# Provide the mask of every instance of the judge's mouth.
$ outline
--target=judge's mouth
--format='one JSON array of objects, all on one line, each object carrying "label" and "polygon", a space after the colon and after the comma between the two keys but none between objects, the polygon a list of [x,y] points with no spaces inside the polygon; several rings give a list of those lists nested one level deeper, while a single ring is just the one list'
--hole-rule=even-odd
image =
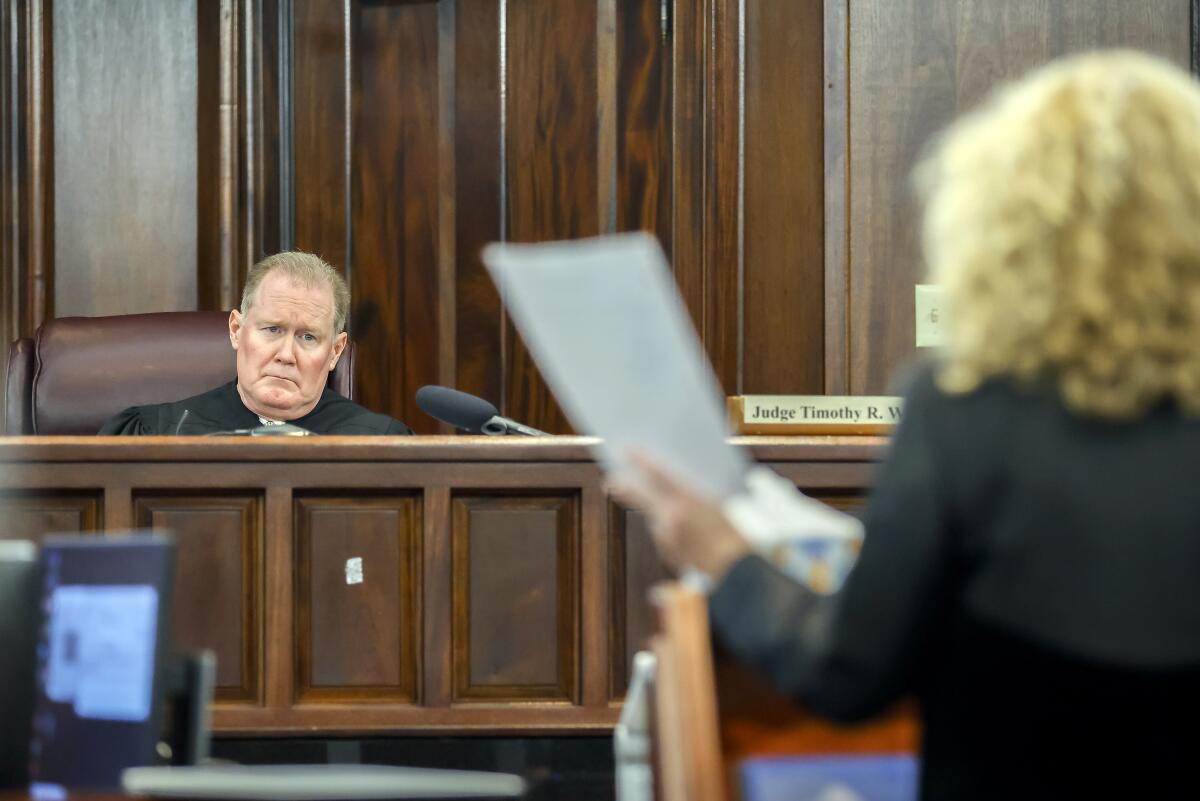
[{"label": "judge's mouth", "polygon": [[273,380],[286,382],[294,385],[299,386],[299,384],[297,380],[291,378],[273,375],[265,375],[264,378],[267,379],[273,379]]}]

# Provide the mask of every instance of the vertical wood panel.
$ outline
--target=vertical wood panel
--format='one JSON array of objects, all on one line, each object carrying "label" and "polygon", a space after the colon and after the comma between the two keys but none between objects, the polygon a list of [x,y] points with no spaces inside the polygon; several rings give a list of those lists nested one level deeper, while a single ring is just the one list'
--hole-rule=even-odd
[{"label": "vertical wood panel", "polygon": [[982,99],[990,89],[1060,55],[1101,47],[1127,46],[1155,53],[1186,67],[1190,62],[1189,0],[1166,0],[1153,4],[1106,0],[1013,0],[1001,4],[985,0],[877,0],[851,4],[849,15],[849,223],[849,297],[850,391],[856,394],[888,393],[891,372],[914,354],[913,287],[923,275],[917,240],[919,210],[908,178],[928,138]]},{"label": "vertical wood panel", "polygon": [[196,6],[194,2],[159,3],[152,0],[132,0],[117,4],[100,4],[86,0],[57,0],[54,10],[53,52],[55,313],[61,316],[194,309],[196,304],[197,100]]},{"label": "vertical wood panel", "polygon": [[452,611],[453,583],[451,546],[452,526],[452,514],[449,488],[435,487],[425,490],[423,513],[422,580],[423,584],[421,650],[424,655],[421,678],[422,702],[427,707],[449,707],[452,695],[452,641],[453,615]]},{"label": "vertical wood panel", "polygon": [[611,697],[610,625],[611,583],[609,503],[598,481],[582,488],[580,503],[580,574],[577,586],[581,599],[587,599],[586,603],[580,603],[580,704],[589,707],[605,706]]},{"label": "vertical wood panel", "polygon": [[295,248],[318,254],[335,267],[350,272],[346,219],[348,206],[346,149],[347,143],[346,95],[345,5],[334,0],[293,0],[294,30],[292,45],[293,63],[290,124],[294,135],[294,178]]},{"label": "vertical wood panel", "polygon": [[256,91],[256,139],[250,144],[255,150],[255,170],[251,178],[255,186],[258,250],[252,261],[291,247],[284,239],[284,224],[283,133],[282,114],[290,110],[289,78],[291,73],[290,50],[291,41],[290,18],[290,0],[245,0],[252,5],[257,23],[250,53],[253,86]]},{"label": "vertical wood panel", "polygon": [[455,0],[454,96],[455,286],[455,343],[456,387],[485,398],[499,406],[503,404],[502,354],[501,349],[502,315],[499,294],[478,257],[484,244],[501,239],[501,156],[499,63],[500,59],[499,4],[494,0]]},{"label": "vertical wood panel", "polygon": [[434,2],[406,4],[359,4],[355,16],[353,106],[353,247],[352,292],[355,299],[354,323],[361,403],[408,421],[420,433],[436,433],[436,424],[416,409],[413,397],[419,386],[439,382],[438,189],[438,9]]},{"label": "vertical wood panel", "polygon": [[654,585],[671,577],[671,573],[658,557],[643,513],[614,506],[611,510],[612,530],[610,534],[611,598],[610,630],[611,696],[615,699],[622,697],[627,689],[634,654],[649,647],[649,639],[656,629],[654,611],[650,603],[649,592]]},{"label": "vertical wood panel", "polygon": [[749,0],[746,7],[745,148],[744,363],[742,392],[765,394],[821,394],[824,390],[824,300],[823,97],[823,4],[815,0],[787,3]]},{"label": "vertical wood panel", "polygon": [[137,527],[169,530],[179,550],[176,565],[172,629],[176,646],[182,650],[212,649],[217,657],[217,699],[221,701],[257,701],[260,691],[261,624],[259,615],[262,586],[263,518],[261,497],[224,494],[219,497],[175,496],[157,492],[133,497],[134,517]]},{"label": "vertical wood panel", "polygon": [[703,340],[717,378],[727,395],[741,394],[742,255],[740,237],[743,213],[740,183],[741,112],[740,13],[739,0],[709,0],[705,74],[705,173],[704,284],[705,306],[702,330]]},{"label": "vertical wood panel", "polygon": [[271,656],[263,664],[264,705],[270,708],[285,708],[291,706],[295,698],[296,658],[295,616],[296,604],[294,593],[296,583],[293,498],[291,487],[275,485],[267,487],[265,500],[264,589],[264,652]]},{"label": "vertical wood panel", "polygon": [[706,209],[704,203],[705,179],[705,86],[704,73],[708,31],[706,9],[709,0],[673,0],[671,7],[671,44],[670,91],[672,135],[670,169],[672,214],[672,265],[679,289],[697,330],[703,334],[706,303],[704,282]]},{"label": "vertical wood panel", "polygon": [[[297,695],[306,701],[344,698],[412,700],[416,698],[418,598],[421,524],[413,498],[344,499],[308,497],[296,500]],[[362,568],[356,577],[355,566]]]},{"label": "vertical wood panel", "polygon": [[849,232],[848,209],[850,184],[847,148],[849,144],[849,109],[850,93],[847,58],[848,49],[848,0],[824,0],[824,61],[823,68],[825,91],[823,106],[824,164],[824,393],[841,396],[849,393]]},{"label": "vertical wood panel", "polygon": [[[566,0],[554,3],[509,3],[507,24],[508,84],[504,89],[507,101],[508,213],[510,239],[525,242],[593,236],[598,233],[597,184],[598,179],[596,43],[597,20],[595,0]],[[509,364],[505,390],[505,414],[544,430],[564,433],[569,427],[512,326],[506,325]]]},{"label": "vertical wood panel", "polygon": [[[29,334],[46,318],[53,314],[53,151],[52,80],[47,75],[52,56],[52,25],[50,0],[6,0],[0,4],[0,103],[0,283],[0,328],[7,341]],[[7,369],[7,350],[0,357]]]},{"label": "vertical wood panel", "polygon": [[741,109],[740,0],[674,0],[672,30],[671,96],[672,110],[671,170],[673,214],[673,263],[677,282],[719,380],[726,393],[737,394],[740,380],[741,296],[741,203],[740,184]]},{"label": "vertical wood panel", "polygon": [[574,497],[457,497],[453,502],[453,514],[454,700],[493,699],[578,701],[579,647],[579,610],[577,597],[580,535],[577,502]]},{"label": "vertical wood panel", "polygon": [[617,127],[617,230],[648,230],[657,236],[669,258],[672,251],[670,150],[671,146],[670,105],[670,52],[660,0],[638,0],[634,3],[623,2],[617,8]]}]

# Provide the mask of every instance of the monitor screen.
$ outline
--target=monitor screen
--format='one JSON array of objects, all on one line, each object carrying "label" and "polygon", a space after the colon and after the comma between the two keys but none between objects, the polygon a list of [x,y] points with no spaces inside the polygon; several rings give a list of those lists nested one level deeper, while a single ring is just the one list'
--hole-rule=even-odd
[{"label": "monitor screen", "polygon": [[173,573],[173,548],[166,539],[147,535],[117,537],[47,538],[42,551],[43,574],[41,604],[44,618],[37,650],[37,688],[30,746],[29,774],[31,794],[38,798],[61,798],[68,789],[118,789],[123,768],[152,764],[159,735],[163,660],[169,635],[166,630],[170,606],[170,579]]}]

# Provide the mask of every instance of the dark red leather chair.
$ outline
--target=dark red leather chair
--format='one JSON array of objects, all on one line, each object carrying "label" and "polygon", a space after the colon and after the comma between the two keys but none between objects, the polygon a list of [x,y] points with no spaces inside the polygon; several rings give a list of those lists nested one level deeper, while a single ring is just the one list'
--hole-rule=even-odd
[{"label": "dark red leather chair", "polygon": [[[207,391],[233,379],[236,374],[235,356],[228,339],[228,312],[168,312],[91,318],[77,317],[56,319],[43,324],[32,338],[21,338],[11,344],[6,385],[5,430],[7,434],[75,435],[94,434],[110,416],[130,406],[174,401]],[[329,377],[329,387],[347,397],[353,398],[353,346],[352,342]]]}]

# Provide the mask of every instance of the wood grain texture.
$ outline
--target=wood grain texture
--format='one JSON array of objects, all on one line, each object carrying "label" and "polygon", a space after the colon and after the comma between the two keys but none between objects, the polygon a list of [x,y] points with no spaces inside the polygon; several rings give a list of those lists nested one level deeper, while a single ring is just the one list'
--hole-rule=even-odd
[{"label": "wood grain texture", "polygon": [[578,604],[580,532],[576,497],[460,496],[453,500],[453,516],[454,700],[544,700],[577,703],[579,664],[579,609]]},{"label": "wood grain texture", "polygon": [[197,60],[196,64],[197,122],[197,202],[196,215],[197,237],[197,278],[196,297],[198,309],[210,310],[222,308],[221,239],[223,188],[221,179],[222,147],[224,140],[222,126],[222,57],[228,55],[228,50],[222,48],[223,2],[208,2],[198,4],[196,21]]},{"label": "wood grain texture", "polygon": [[[30,334],[45,319],[53,315],[53,132],[51,63],[53,42],[50,0],[31,2],[5,0],[0,5],[0,55],[4,66],[0,71],[0,282],[0,330],[8,341]],[[0,359],[7,370],[7,352],[0,355]]]},{"label": "wood grain texture", "polygon": [[580,598],[588,598],[590,603],[577,605],[579,617],[579,689],[579,703],[586,707],[600,707],[611,699],[610,619],[611,583],[609,508],[610,504],[603,487],[590,483],[580,492],[579,525],[579,578],[576,590]]},{"label": "wood grain texture", "polygon": [[650,648],[650,639],[656,629],[656,621],[649,601],[651,588],[672,575],[657,554],[643,513],[613,505],[610,509],[611,530],[609,563],[611,572],[610,641],[611,675],[610,692],[613,699],[621,699],[628,687],[634,653]]},{"label": "wood grain texture", "polygon": [[[414,701],[419,657],[416,649],[419,612],[421,522],[415,501],[408,497],[336,497],[307,495],[296,499],[296,567],[297,697],[302,701],[361,700]],[[353,575],[355,564],[362,570],[357,579]]]},{"label": "wood grain texture", "polygon": [[294,703],[297,683],[296,606],[294,595],[296,580],[294,501],[291,486],[277,485],[265,487],[265,520],[263,619],[264,623],[263,701],[266,708],[287,708]]},{"label": "wood grain texture", "polygon": [[346,91],[345,9],[343,3],[329,0],[292,0],[294,32],[291,44],[293,61],[290,115],[294,139],[294,248],[315,253],[340,270],[351,272],[348,262],[350,232],[346,230],[348,198],[346,149],[347,144]]},{"label": "wood grain texture", "polygon": [[676,0],[671,7],[671,144],[672,260],[679,289],[725,393],[737,395],[741,372],[742,258],[741,241],[740,152],[742,131],[741,102],[740,4],[735,0]]},{"label": "wood grain texture", "polygon": [[743,68],[739,44],[741,7],[738,0],[708,0],[704,76],[705,88],[704,139],[704,200],[705,212],[703,273],[705,304],[702,337],[715,374],[726,395],[741,394],[743,366],[742,354],[743,274],[741,232],[743,210],[740,185],[742,133],[741,75]]},{"label": "wood grain texture", "polygon": [[101,528],[102,510],[102,496],[93,492],[58,491],[46,492],[10,492],[0,493],[0,519],[4,523],[3,531],[0,536],[6,539],[29,539],[39,542],[46,534],[61,533],[79,533],[96,531]]},{"label": "wood grain texture", "polygon": [[152,528],[169,531],[177,547],[172,630],[176,647],[184,650],[211,649],[217,657],[216,699],[221,702],[257,702],[260,696],[261,606],[263,551],[263,508],[261,495],[224,492],[205,495],[161,492],[135,494],[133,500],[135,525],[140,528]]},{"label": "wood grain texture", "polygon": [[420,680],[423,704],[427,707],[449,707],[452,696],[452,629],[453,625],[452,600],[453,573],[451,548],[452,530],[451,494],[448,487],[439,485],[426,488],[423,508],[422,579],[423,583],[421,645],[423,660]]},{"label": "wood grain texture", "polygon": [[1167,0],[1152,4],[1105,0],[1062,0],[1054,3],[1026,0],[996,3],[985,0],[874,0],[851,5],[848,17],[849,152],[849,391],[855,394],[888,394],[892,372],[914,354],[913,286],[922,280],[923,270],[917,240],[919,210],[908,176],[930,136],[977,103],[994,87],[1056,57],[1093,48],[1126,46],[1157,54],[1185,67],[1190,63],[1190,0]]},{"label": "wood grain texture", "polygon": [[824,390],[824,245],[823,14],[820,0],[786,3],[752,0],[746,4],[745,49],[744,299],[743,392],[767,394],[821,394]]},{"label": "wood grain texture", "polygon": [[101,5],[81,0],[59,0],[54,7],[53,45],[54,185],[54,307],[57,315],[87,315],[194,309],[196,304],[197,102],[197,14],[195,0],[167,3],[143,0]]},{"label": "wood grain texture", "polygon": [[847,56],[848,22],[848,0],[823,0],[824,19],[823,68],[825,93],[823,103],[824,167],[824,288],[823,296],[824,344],[824,394],[840,395],[849,394],[849,309],[848,289],[849,273],[849,224],[848,219],[849,165],[846,152],[849,144],[849,109],[850,97]]},{"label": "wood grain texture", "polygon": [[[291,63],[290,59],[291,29],[290,0],[252,0],[252,5],[256,22],[254,35],[251,39],[252,51],[245,56],[250,59],[251,85],[255,93],[255,138],[247,145],[254,149],[255,172],[247,179],[253,181],[259,252],[254,260],[291,247],[284,239],[285,216],[289,217],[285,228],[290,231],[290,196],[285,210],[284,200],[285,186],[290,187],[290,161],[286,160],[283,148],[283,113],[289,110]],[[289,174],[284,177],[285,164]]]},{"label": "wood grain texture", "polygon": [[672,228],[670,91],[671,65],[670,52],[660,0],[639,0],[619,3],[617,10],[617,231],[645,230],[655,233],[669,258],[672,251]]},{"label": "wood grain texture", "polygon": [[704,231],[706,226],[705,185],[705,54],[707,50],[707,0],[675,0],[671,6],[670,102],[671,106],[671,153],[670,162],[672,233],[672,265],[679,290],[697,331],[703,336],[706,308]]},{"label": "wood grain texture", "polygon": [[[597,12],[594,0],[571,0],[553,3],[510,3],[508,7],[507,48],[508,80],[507,88],[508,234],[512,241],[527,242],[585,237],[598,234],[597,184],[598,180],[596,111],[597,107],[596,46]],[[551,433],[566,433],[570,428],[511,324],[506,327],[508,367],[502,413]]]},{"label": "wood grain texture", "polygon": [[488,400],[499,406],[503,403],[502,311],[499,294],[478,257],[484,244],[504,238],[505,232],[501,230],[501,154],[499,65],[500,61],[499,4],[492,0],[456,0],[455,9],[454,87],[455,303],[455,387]]},{"label": "wood grain texture", "polygon": [[439,299],[438,246],[439,232],[438,11],[435,3],[362,5],[357,6],[354,42],[353,121],[353,266],[351,280],[354,300],[353,333],[357,347],[359,397],[364,405],[407,421],[419,433],[436,433],[437,425],[415,407],[414,394],[421,385],[439,383]]}]

